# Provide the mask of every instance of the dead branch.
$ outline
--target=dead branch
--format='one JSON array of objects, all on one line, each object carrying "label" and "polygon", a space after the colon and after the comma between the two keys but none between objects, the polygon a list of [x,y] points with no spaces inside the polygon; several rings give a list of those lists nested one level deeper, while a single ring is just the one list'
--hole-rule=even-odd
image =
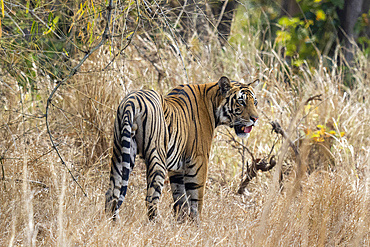
[{"label": "dead branch", "polygon": [[257,176],[257,171],[259,170],[265,172],[263,171],[268,171],[275,167],[276,163],[275,156],[272,156],[269,161],[268,163],[266,159],[259,160],[261,159],[253,160],[251,166],[249,167],[247,162],[247,173],[246,177],[241,183],[238,190],[238,194],[242,194],[244,193],[247,186],[252,179]]},{"label": "dead branch", "polygon": [[[265,172],[263,171],[268,171],[275,167],[277,163],[275,159],[275,156],[270,156],[274,150],[275,144],[274,144],[271,149],[269,154],[267,158],[259,159],[255,159],[251,154],[252,159],[252,163],[250,167],[249,168],[247,163],[247,173],[246,177],[241,183],[239,187],[238,192],[239,194],[243,194],[247,186],[252,179],[257,176],[257,171],[259,170]],[[298,167],[301,167],[301,161],[300,154],[297,148],[280,125],[278,121],[271,121],[270,123],[272,127],[272,131],[281,136],[288,141],[289,145],[293,150],[295,154],[298,165]],[[319,95],[311,98],[313,98],[310,100],[316,99],[321,96]],[[305,101],[309,103],[309,100]],[[269,162],[266,161],[269,159]],[[280,178],[282,175],[281,173]]]},{"label": "dead branch", "polygon": [[[266,157],[262,159],[255,159],[253,155],[245,145],[241,144],[243,148],[243,150],[247,150],[247,151],[250,155],[252,159],[252,163],[249,167],[247,162],[247,168],[246,177],[243,181],[244,173],[244,161],[243,163],[242,180],[239,186],[238,192],[239,194],[243,194],[247,186],[252,179],[257,176],[257,171],[259,170],[263,172],[268,171],[275,167],[276,163],[275,156],[271,155],[274,149],[276,142],[275,142],[272,147],[267,157]],[[236,142],[238,141],[232,136],[233,141]]]},{"label": "dead branch", "polygon": [[[231,146],[239,150],[239,152],[243,158],[243,164],[242,169],[241,180],[237,194],[243,194],[247,186],[252,179],[257,176],[257,171],[259,170],[263,172],[271,170],[276,164],[275,156],[271,155],[274,149],[276,142],[273,145],[267,157],[265,157],[262,159],[256,159],[253,154],[244,143],[239,142],[231,133],[229,129],[225,128],[228,134],[222,133],[230,139]],[[244,175],[244,156],[245,150],[251,156],[252,162],[250,166],[249,166],[247,161],[246,170],[246,175]],[[243,180],[244,176],[246,178]]]},{"label": "dead branch", "polygon": [[322,101],[321,96],[323,95],[321,94],[317,94],[319,95],[315,95],[310,97],[306,100],[305,105],[306,105],[311,101],[315,100]]},{"label": "dead branch", "polygon": [[297,148],[287,135],[280,125],[277,121],[272,121],[270,123],[272,127],[272,131],[276,133],[276,134],[280,134],[282,137],[288,141],[290,146],[293,150],[296,156],[298,157],[299,155],[298,149]]},{"label": "dead branch", "polygon": [[163,70],[156,65],[154,59],[152,59],[149,57],[142,51],[140,49],[137,45],[133,44],[133,45],[136,49],[140,55],[141,55],[154,67],[158,74],[158,81],[157,79],[158,85],[163,77],[164,77],[165,73]]}]

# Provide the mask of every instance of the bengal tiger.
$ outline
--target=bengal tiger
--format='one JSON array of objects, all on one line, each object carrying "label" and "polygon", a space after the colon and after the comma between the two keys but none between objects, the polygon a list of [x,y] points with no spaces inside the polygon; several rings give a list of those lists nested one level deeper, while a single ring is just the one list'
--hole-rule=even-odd
[{"label": "bengal tiger", "polygon": [[174,211],[179,219],[188,216],[192,219],[199,220],[202,208],[208,168],[208,163],[213,136],[216,127],[222,125],[232,126],[238,136],[247,138],[258,119],[256,107],[257,101],[253,87],[258,84],[258,80],[248,84],[231,81],[226,77],[221,77],[218,82],[195,85],[182,85],[175,87],[168,95],[163,96],[152,90],[141,90],[128,94],[119,105],[114,125],[114,136],[113,153],[111,161],[110,184],[106,194],[105,211],[115,219],[127,192],[128,181],[130,173],[134,167],[136,154],[140,154],[145,161],[147,185],[146,203],[149,220],[155,219],[157,213],[157,205],[160,198],[167,171],[169,179],[174,202]]}]

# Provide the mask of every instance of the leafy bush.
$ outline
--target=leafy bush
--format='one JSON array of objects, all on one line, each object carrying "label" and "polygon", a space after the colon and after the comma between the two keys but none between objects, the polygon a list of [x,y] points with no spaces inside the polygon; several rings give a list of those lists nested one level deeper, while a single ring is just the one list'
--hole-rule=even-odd
[{"label": "leafy bush", "polygon": [[293,17],[283,16],[273,20],[276,24],[278,28],[275,33],[276,35],[275,41],[277,44],[285,47],[285,55],[292,58],[292,64],[299,67],[305,59],[316,63],[321,56],[333,55],[333,50],[337,40],[337,35],[340,23],[338,18],[337,9],[343,9],[344,0],[336,1],[338,0],[313,0],[299,0],[298,3],[301,9],[301,11]]}]

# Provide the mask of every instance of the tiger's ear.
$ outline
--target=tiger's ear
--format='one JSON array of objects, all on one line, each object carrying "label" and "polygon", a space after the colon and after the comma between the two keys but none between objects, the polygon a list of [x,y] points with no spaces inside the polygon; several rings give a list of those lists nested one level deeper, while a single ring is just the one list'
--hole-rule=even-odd
[{"label": "tiger's ear", "polygon": [[223,76],[219,79],[218,84],[219,85],[222,96],[224,96],[225,97],[227,92],[231,89],[231,85],[230,81],[227,77]]},{"label": "tiger's ear", "polygon": [[261,80],[257,79],[252,82],[246,85],[248,86],[252,86],[253,88],[257,87],[260,81]]}]

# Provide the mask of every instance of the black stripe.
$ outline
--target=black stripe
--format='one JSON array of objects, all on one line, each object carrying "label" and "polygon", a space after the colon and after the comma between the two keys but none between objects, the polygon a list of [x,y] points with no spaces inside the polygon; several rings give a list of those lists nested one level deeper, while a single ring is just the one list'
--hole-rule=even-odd
[{"label": "black stripe", "polygon": [[190,190],[196,190],[202,188],[203,186],[199,184],[195,183],[185,183],[185,187],[187,191]]}]

